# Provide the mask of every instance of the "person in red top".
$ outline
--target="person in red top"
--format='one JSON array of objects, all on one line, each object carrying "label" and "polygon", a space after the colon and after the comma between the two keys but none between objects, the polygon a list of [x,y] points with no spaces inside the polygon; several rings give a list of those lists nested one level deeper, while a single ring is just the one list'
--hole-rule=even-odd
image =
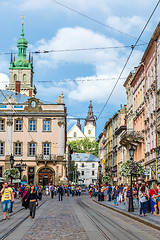
[{"label": "person in red top", "polygon": [[152,197],[158,194],[158,190],[157,185],[158,184],[154,183],[152,184],[152,188],[151,188],[149,193],[151,206],[151,213],[154,213],[155,211],[155,206],[154,208],[155,204],[155,203],[152,199]]}]

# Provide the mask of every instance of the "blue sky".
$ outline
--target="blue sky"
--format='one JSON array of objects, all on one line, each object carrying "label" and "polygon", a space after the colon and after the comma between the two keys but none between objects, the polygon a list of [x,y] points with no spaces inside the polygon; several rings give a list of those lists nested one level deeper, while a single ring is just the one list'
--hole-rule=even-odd
[{"label": "blue sky", "polygon": [[[25,36],[29,43],[28,50],[33,51],[72,49],[112,47],[119,46],[124,48],[101,50],[84,51],[64,52],[60,52],[45,54],[34,54],[34,82],[38,90],[37,97],[54,103],[63,90],[69,117],[79,117],[84,118],[87,114],[90,97],[92,98],[94,110],[94,114],[98,116],[106,100],[109,95],[118,76],[130,52],[130,48],[125,48],[124,46],[130,46],[135,43],[135,39],[121,34],[106,27],[81,16],[59,5],[51,0],[0,0],[0,30],[1,34],[0,43],[0,53],[14,51],[16,51],[16,41],[20,37],[21,27],[21,21],[20,16],[24,15],[24,30]],[[158,1],[156,0],[127,0],[93,0],[56,0],[61,3],[103,23],[136,38],[140,33],[151,12]],[[133,68],[138,65],[145,49],[146,45],[136,48],[115,91],[97,123],[97,137],[103,129],[104,125],[108,118],[112,117],[114,113],[120,109],[120,104],[126,104],[125,90],[123,86],[125,79]],[[8,80],[10,56],[1,54],[0,57],[0,87],[3,89]],[[160,6],[159,6],[145,32],[141,40],[148,43],[159,21]],[[68,120],[68,128],[70,128],[75,121]]]}]

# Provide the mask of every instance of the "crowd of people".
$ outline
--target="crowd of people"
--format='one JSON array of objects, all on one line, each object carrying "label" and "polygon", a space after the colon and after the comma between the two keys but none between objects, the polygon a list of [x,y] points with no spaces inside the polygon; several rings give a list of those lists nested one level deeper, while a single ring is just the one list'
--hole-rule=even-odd
[{"label": "crowd of people", "polygon": [[[150,212],[155,216],[160,216],[160,183],[157,184],[155,183],[152,184],[151,188],[145,183],[137,184],[133,184],[132,187],[126,183],[127,184],[122,184],[118,186],[119,185],[102,184],[100,189],[100,193],[102,196],[104,201],[105,200],[111,202],[109,201],[114,201],[114,205],[117,206],[121,203],[125,205],[128,211],[129,209],[129,200],[130,194],[133,198],[133,202],[135,207],[139,208],[140,212],[140,216],[143,216],[142,213],[146,216],[146,211]],[[89,187],[90,197],[96,197],[98,194],[98,190],[97,186]],[[131,193],[131,189],[132,191],[132,196]]]},{"label": "crowd of people", "polygon": [[36,207],[38,204],[38,200],[42,201],[42,196],[45,195],[47,199],[48,199],[50,195],[51,199],[52,199],[58,195],[58,199],[59,201],[63,201],[63,197],[65,194],[69,197],[70,195],[75,196],[80,196],[81,194],[81,186],[69,185],[63,186],[65,185],[59,185],[55,186],[54,184],[49,184],[43,187],[44,186],[35,184],[37,185],[32,184],[28,185],[23,184],[23,185],[19,187],[15,187],[15,186],[6,182],[0,187],[0,199],[2,210],[4,214],[4,220],[8,219],[10,218],[9,213],[13,212],[13,207],[14,199],[21,199],[22,205],[25,209],[30,209],[30,217],[33,221],[34,220],[36,211]]}]

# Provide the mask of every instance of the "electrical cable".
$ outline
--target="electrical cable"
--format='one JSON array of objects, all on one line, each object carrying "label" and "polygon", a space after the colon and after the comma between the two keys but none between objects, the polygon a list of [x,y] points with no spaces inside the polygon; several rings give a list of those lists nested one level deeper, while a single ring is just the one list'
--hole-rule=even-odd
[{"label": "electrical cable", "polygon": [[158,6],[160,2],[160,0],[159,0],[152,12],[144,27],[141,32],[135,43],[132,47],[131,51],[122,69],[116,82],[112,90],[111,89],[111,94],[110,92],[109,96],[106,101],[99,115],[98,116],[97,120],[98,120],[105,108],[109,101],[109,100],[113,93],[123,73],[128,63],[130,58],[131,58],[132,52],[133,54],[134,49],[139,41],[144,32],[152,17]]},{"label": "electrical cable", "polygon": [[[130,45],[126,45],[122,46],[115,46],[101,47],[87,48],[83,48],[67,49],[62,49],[52,50],[54,49],[50,50],[46,50],[40,51],[40,50],[29,52],[29,51],[26,53],[39,54],[45,54],[50,53],[54,52],[52,53],[68,52],[84,51],[102,50],[115,49],[131,48],[130,47],[132,46]],[[0,55],[9,55],[12,53],[8,52],[1,52]],[[149,43],[145,43],[141,44],[139,44],[135,47],[147,45]],[[12,54],[16,55],[19,53],[15,52],[15,54],[13,51]]]},{"label": "electrical cable", "polygon": [[[137,39],[137,38],[121,31],[112,27],[101,22],[82,13],[65,5],[55,0],[50,0],[53,2],[67,9],[80,15],[86,18],[99,24],[103,26],[119,33],[126,36],[131,38],[133,39]],[[141,40],[141,42],[145,43],[145,42]]]}]

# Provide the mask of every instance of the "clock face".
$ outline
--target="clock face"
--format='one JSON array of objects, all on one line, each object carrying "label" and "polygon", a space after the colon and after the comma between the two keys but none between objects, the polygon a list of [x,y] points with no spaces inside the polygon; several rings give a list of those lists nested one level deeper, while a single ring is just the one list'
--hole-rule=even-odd
[{"label": "clock face", "polygon": [[36,102],[34,101],[31,102],[31,107],[34,108],[35,108],[36,104]]}]

